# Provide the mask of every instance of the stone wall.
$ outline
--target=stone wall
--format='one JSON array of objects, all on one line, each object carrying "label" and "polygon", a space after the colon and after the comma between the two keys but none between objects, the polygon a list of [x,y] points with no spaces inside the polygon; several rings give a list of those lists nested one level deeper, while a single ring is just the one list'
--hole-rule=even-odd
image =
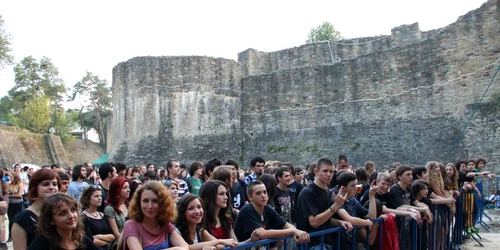
[{"label": "stone wall", "polygon": [[177,158],[193,160],[205,160],[211,157],[224,158],[228,157],[237,158],[241,155],[240,122],[241,102],[241,82],[243,71],[241,65],[232,60],[203,57],[138,57],[117,65],[113,71],[113,114],[108,139],[108,150],[111,158],[130,163],[145,163],[149,162],[162,163],[171,158]]},{"label": "stone wall", "polygon": [[[249,49],[238,54],[238,61],[200,57],[149,57],[135,58],[117,65],[113,71],[113,118],[108,140],[108,149],[112,158],[132,163],[153,161],[160,163],[173,156],[187,161],[234,158],[248,166],[250,159],[257,155],[270,159],[305,164],[324,156],[335,158],[340,154],[349,155],[352,164],[360,166],[367,160],[374,160],[378,165],[387,166],[396,161],[421,164],[428,160],[453,160],[480,156],[490,157],[490,164],[498,165],[498,113],[482,106],[464,137],[449,156],[448,152],[471,114],[471,108],[483,94],[496,69],[500,64],[500,1],[490,0],[479,8],[461,17],[454,23],[440,29],[422,32],[417,23],[393,28],[390,35],[384,36],[314,43],[270,53]],[[492,93],[500,93],[500,85],[493,84],[485,98],[485,103],[490,102]]]},{"label": "stone wall", "polygon": [[[256,73],[242,80],[242,111],[243,153],[246,164],[255,155],[261,155],[266,159],[291,160],[296,163],[305,164],[324,156],[335,158],[340,154],[347,154],[354,165],[361,166],[366,160],[373,160],[380,165],[388,166],[396,161],[419,164],[431,159],[442,160],[452,160],[482,156],[491,156],[490,162],[498,164],[499,159],[494,152],[498,152],[498,136],[495,125],[498,121],[499,112],[488,112],[486,118],[477,118],[476,131],[480,126],[480,138],[489,142],[484,146],[478,146],[479,141],[469,139],[475,135],[466,133],[465,137],[451,155],[447,154],[470,115],[470,107],[481,97],[499,64],[500,52],[500,16],[498,1],[490,1],[479,9],[462,16],[457,22],[439,30],[420,33],[417,24],[398,27],[392,30],[392,36],[375,38],[373,43],[358,39],[348,41],[308,44],[300,47],[270,53],[271,62],[270,71]],[[491,94],[500,92],[500,85],[494,83],[484,100],[489,101]],[[330,48],[334,58],[341,58],[336,60],[329,60]]]}]

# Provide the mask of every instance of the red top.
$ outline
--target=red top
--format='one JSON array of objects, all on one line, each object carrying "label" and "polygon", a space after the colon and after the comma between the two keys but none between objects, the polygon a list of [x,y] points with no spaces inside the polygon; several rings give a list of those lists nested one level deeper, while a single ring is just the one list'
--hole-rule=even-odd
[{"label": "red top", "polygon": [[228,234],[225,233],[222,226],[221,226],[217,228],[214,226],[210,225],[211,235],[218,239],[228,239],[230,238]]}]

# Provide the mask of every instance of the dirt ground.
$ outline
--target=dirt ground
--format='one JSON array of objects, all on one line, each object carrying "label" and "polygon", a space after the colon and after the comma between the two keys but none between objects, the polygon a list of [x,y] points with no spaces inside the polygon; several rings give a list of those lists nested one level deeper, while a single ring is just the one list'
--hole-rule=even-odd
[{"label": "dirt ground", "polygon": [[484,217],[483,220],[485,222],[491,227],[490,232],[488,232],[481,226],[476,226],[480,230],[479,235],[483,238],[481,239],[478,238],[479,242],[485,247],[481,247],[475,240],[471,238],[466,240],[462,246],[462,250],[471,250],[476,249],[487,250],[500,249],[500,209],[496,210],[485,210],[485,213],[492,219],[491,222],[488,218]]}]

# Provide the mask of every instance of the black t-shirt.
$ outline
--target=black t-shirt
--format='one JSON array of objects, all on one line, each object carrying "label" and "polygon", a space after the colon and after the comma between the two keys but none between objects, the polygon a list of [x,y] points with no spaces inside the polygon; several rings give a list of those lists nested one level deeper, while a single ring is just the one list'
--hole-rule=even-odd
[{"label": "black t-shirt", "polygon": [[289,188],[285,188],[285,190],[281,190],[278,186],[276,189],[276,193],[274,196],[274,203],[276,212],[286,221],[290,223],[292,223],[291,207],[292,203],[290,192]]},{"label": "black t-shirt", "polygon": [[[361,192],[357,194],[356,199],[359,201],[361,201],[362,196],[366,193],[365,192],[369,190],[370,188],[370,184],[364,184],[363,183]],[[361,203],[362,205],[364,204],[362,203]]]},{"label": "black t-shirt", "polygon": [[[38,237],[33,241],[33,243],[26,249],[29,250],[50,250],[52,249],[49,243],[43,235]],[[95,245],[91,239],[84,235],[85,247],[80,247],[75,250],[101,250],[100,248]]]},{"label": "black t-shirt", "polygon": [[244,206],[247,199],[246,189],[246,185],[244,181],[238,179],[237,181],[233,183],[231,190],[231,196],[233,199],[233,206],[234,208],[239,210]]},{"label": "black t-shirt", "polygon": [[[382,204],[382,205],[387,206],[387,202],[391,197],[389,192],[384,193],[386,194],[381,195],[377,193],[375,194],[375,198],[379,200]],[[369,200],[369,190],[366,190],[360,200],[360,204],[364,206],[366,205],[366,204]]]},{"label": "black t-shirt", "polygon": [[269,206],[265,206],[262,216],[258,214],[251,204],[246,204],[240,211],[237,216],[234,228],[234,232],[239,242],[244,241],[250,238],[253,231],[258,228],[263,228],[267,230],[272,229],[281,229],[285,226],[286,222],[282,217],[278,215],[274,209]]},{"label": "black t-shirt", "polygon": [[[85,215],[82,216],[85,229],[86,236],[93,240],[93,235],[104,234],[113,234],[106,216],[105,217],[103,213],[102,217],[101,217],[97,219],[91,218]],[[107,245],[99,247],[102,249],[108,249],[108,245]]]},{"label": "black t-shirt", "polygon": [[337,186],[337,177],[338,171],[336,170],[334,170],[334,173],[331,181],[329,187],[331,189]]},{"label": "black t-shirt", "polygon": [[109,190],[105,188],[100,184],[99,185],[101,189],[102,197],[102,199],[101,206],[100,206],[96,209],[100,212],[104,212],[104,210],[106,202],[108,195]]},{"label": "black t-shirt", "polygon": [[396,209],[399,207],[403,205],[412,205],[415,198],[411,195],[411,191],[409,186],[404,190],[401,188],[399,184],[394,184],[390,189],[390,198],[387,202],[387,207],[392,209]]},{"label": "black t-shirt", "polygon": [[37,235],[36,233],[35,235],[36,224],[38,220],[38,216],[28,209],[17,214],[14,219],[13,222],[18,224],[25,231],[27,235],[27,239],[26,246],[29,246],[33,240],[34,240]]},{"label": "black t-shirt", "polygon": [[475,177],[467,177],[467,172],[465,173],[459,171],[459,180],[458,178],[459,183],[459,187],[463,187],[465,181],[466,182],[473,182],[474,178]]},{"label": "black t-shirt", "polygon": [[296,221],[296,206],[300,192],[303,190],[304,187],[305,186],[300,183],[296,181],[295,181],[291,183],[291,184],[287,186],[287,189],[289,189],[291,198],[291,214],[292,222],[295,223]]},{"label": "black t-shirt", "polygon": [[[297,213],[297,228],[301,230],[305,231],[309,233],[323,230],[331,228],[330,220],[328,220],[324,223],[316,228],[313,228],[310,224],[308,218],[310,216],[315,216],[323,212],[328,209],[332,205],[329,191],[325,189],[319,188],[316,184],[312,183],[304,188],[299,195],[297,204],[296,209]],[[309,247],[319,244],[322,241],[320,236],[315,237],[311,237]],[[324,234],[324,240],[325,244],[332,244],[332,234]]]}]

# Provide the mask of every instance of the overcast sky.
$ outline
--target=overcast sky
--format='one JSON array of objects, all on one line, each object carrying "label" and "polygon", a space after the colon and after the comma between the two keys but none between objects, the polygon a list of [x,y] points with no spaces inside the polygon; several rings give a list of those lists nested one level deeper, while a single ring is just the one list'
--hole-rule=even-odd
[{"label": "overcast sky", "polygon": [[[481,6],[486,0],[422,0],[418,1],[396,0],[375,0],[283,1],[137,1],[13,1],[0,0],[0,14],[4,19],[7,31],[12,35],[12,44],[13,54],[17,62],[30,55],[39,60],[43,55],[51,58],[67,86],[72,86],[84,76],[87,70],[112,82],[112,68],[119,63],[137,56],[167,56],[196,55],[228,58],[236,60],[239,52],[252,48],[262,51],[276,51],[304,44],[309,30],[325,21],[332,23],[346,38],[367,37],[381,35],[389,35],[392,28],[405,24],[419,22],[422,31],[443,27],[456,21],[458,17]],[[4,96],[13,85],[14,77],[12,67],[8,67],[0,71],[0,96]]]}]

